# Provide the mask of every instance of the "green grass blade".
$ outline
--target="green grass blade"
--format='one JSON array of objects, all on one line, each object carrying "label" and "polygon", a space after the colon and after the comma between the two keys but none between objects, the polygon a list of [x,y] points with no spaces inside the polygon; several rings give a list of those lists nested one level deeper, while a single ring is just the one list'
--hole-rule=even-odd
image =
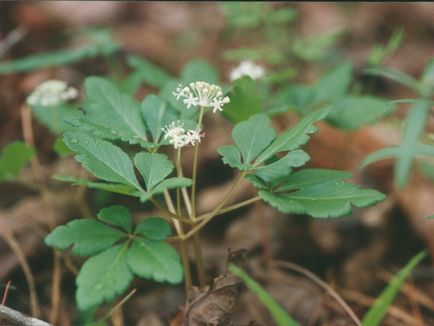
[{"label": "green grass blade", "polygon": [[276,322],[279,326],[298,326],[299,324],[293,319],[289,315],[264,289],[245,272],[237,266],[230,264],[228,267],[229,271],[231,272],[241,279],[246,285],[257,297],[266,307],[273,317]]},{"label": "green grass blade", "polygon": [[370,309],[365,315],[362,321],[362,326],[374,326],[379,325],[385,316],[389,307],[394,300],[400,288],[413,269],[418,265],[420,261],[427,256],[426,249],[412,258],[403,269],[400,270],[389,283],[389,284],[373,304]]}]

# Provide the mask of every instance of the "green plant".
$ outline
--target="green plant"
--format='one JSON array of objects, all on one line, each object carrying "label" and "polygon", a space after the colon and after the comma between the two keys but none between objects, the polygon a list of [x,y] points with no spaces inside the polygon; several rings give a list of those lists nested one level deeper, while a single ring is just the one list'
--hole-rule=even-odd
[{"label": "green plant", "polygon": [[386,288],[380,295],[376,300],[369,310],[365,315],[362,321],[362,326],[374,326],[379,325],[385,316],[389,307],[393,302],[399,290],[414,268],[427,256],[427,252],[424,250],[416,255],[395,275]]},{"label": "green plant", "polygon": [[[186,66],[181,75],[181,81],[189,86],[176,86],[178,82],[170,79],[162,86],[160,95],[148,95],[140,102],[123,90],[121,86],[101,77],[88,77],[84,82],[85,98],[82,104],[84,112],[75,110],[64,115],[63,141],[75,154],[76,160],[99,180],[77,179],[72,177],[58,176],[60,180],[135,197],[143,203],[150,202],[161,211],[157,218],[142,218],[134,228],[131,224],[130,215],[125,207],[117,206],[104,209],[98,215],[99,221],[88,219],[75,220],[52,231],[45,242],[62,251],[72,246],[71,254],[90,257],[83,266],[77,279],[77,300],[79,308],[88,309],[110,300],[126,290],[134,274],[146,278],[174,283],[180,282],[183,274],[181,266],[182,261],[187,289],[191,288],[191,277],[184,245],[192,238],[196,249],[199,273],[203,278],[203,263],[200,256],[200,243],[196,237],[206,224],[220,214],[262,199],[286,213],[307,214],[321,218],[342,216],[350,213],[352,205],[364,207],[383,199],[385,195],[373,190],[361,189],[345,180],[352,174],[340,171],[304,169],[294,172],[309,160],[309,155],[300,149],[317,129],[314,123],[325,118],[329,110],[323,109],[310,113],[291,128],[277,135],[267,114],[258,113],[237,124],[232,131],[233,145],[225,145],[219,148],[223,162],[238,170],[239,174],[231,188],[218,205],[209,212],[198,216],[196,210],[197,163],[199,152],[199,144],[203,136],[203,116],[209,111],[223,111],[233,98],[226,97],[221,88],[207,82],[190,82],[195,79],[212,81],[217,78],[214,70],[199,62]],[[258,196],[226,207],[227,201],[245,177],[258,189]],[[192,175],[190,179],[184,177],[181,165],[183,150],[187,146],[194,146]],[[164,241],[170,232],[169,223],[177,234],[169,239],[177,242],[181,257]],[[171,158],[159,150],[163,148],[172,150]],[[136,171],[142,176],[138,180]]]},{"label": "green plant", "polygon": [[367,69],[365,73],[389,78],[404,85],[412,90],[417,94],[418,98],[398,100],[397,103],[410,103],[411,105],[404,121],[402,129],[401,144],[394,146],[385,148],[369,154],[361,163],[361,167],[368,165],[380,160],[392,158],[395,159],[395,184],[398,188],[402,188],[406,186],[414,160],[420,156],[434,156],[434,146],[423,141],[426,137],[424,133],[432,105],[432,97],[434,94],[434,61],[432,58],[425,68],[419,80],[416,80],[412,77],[396,69],[381,67]]},{"label": "green plant", "polygon": [[261,286],[254,280],[244,271],[235,265],[231,264],[228,268],[228,270],[240,278],[245,284],[258,298],[265,306],[268,309],[276,323],[280,326],[295,326],[299,325]]}]

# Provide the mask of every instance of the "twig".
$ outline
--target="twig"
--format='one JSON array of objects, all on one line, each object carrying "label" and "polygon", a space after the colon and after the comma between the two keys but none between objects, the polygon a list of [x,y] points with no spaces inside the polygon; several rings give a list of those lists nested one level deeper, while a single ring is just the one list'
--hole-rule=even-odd
[{"label": "twig", "polygon": [[[55,209],[54,201],[43,173],[42,166],[37,156],[34,156],[31,161],[31,165],[34,176],[38,183],[43,202],[49,212],[48,217],[48,224],[50,229],[54,229],[56,226],[56,221],[53,213]],[[51,294],[51,303],[50,322],[56,324],[59,313],[61,298],[60,283],[61,285],[61,272],[60,255],[53,250],[53,272]],[[32,147],[35,147],[34,136],[32,124],[32,114],[30,108],[24,104],[21,108],[22,131],[25,142]]]},{"label": "twig", "polygon": [[138,289],[134,289],[126,295],[123,299],[107,312],[103,318],[98,321],[101,322],[102,322],[106,320],[117,310],[127,301],[134,295],[137,290]]},{"label": "twig", "polygon": [[[4,305],[5,305],[8,293],[10,287],[11,281],[9,280],[6,285],[5,288],[4,294],[3,295],[1,304]],[[1,322],[1,318],[0,320]]]},{"label": "twig", "polygon": [[27,34],[27,31],[22,27],[17,27],[19,28],[15,29],[9,33],[8,34],[4,40],[0,43],[0,58],[1,58],[17,43]]},{"label": "twig", "polygon": [[[5,305],[9,289],[11,282],[10,280],[9,280],[6,285],[5,290],[3,294],[1,305]],[[0,314],[0,326],[2,321],[2,316]]]},{"label": "twig", "polygon": [[40,316],[41,312],[35,287],[35,281],[28,262],[24,253],[19,243],[13,234],[9,229],[7,225],[3,221],[3,219],[0,219],[1,226],[0,227],[0,235],[9,246],[16,256],[21,267],[23,271],[25,277],[28,284],[30,296],[30,303],[32,315],[36,316],[36,317]]},{"label": "twig", "polygon": [[0,317],[13,324],[19,326],[52,326],[52,325],[41,320],[27,316],[17,311],[3,305],[0,305]]},{"label": "twig", "polygon": [[319,278],[314,274],[308,270],[298,265],[289,262],[281,261],[272,261],[270,265],[275,265],[279,267],[289,269],[295,271],[304,275],[313,281],[319,286],[327,292],[330,296],[334,298],[349,315],[356,325],[361,326],[361,322],[352,310],[346,303],[339,294],[326,283]]},{"label": "twig", "polygon": [[[368,307],[372,305],[376,300],[361,293],[346,289],[341,290],[342,295],[352,301],[354,301],[361,305]],[[393,305],[388,308],[388,314],[392,317],[404,322],[408,325],[418,325],[418,320],[411,315],[407,313],[403,310]]]}]

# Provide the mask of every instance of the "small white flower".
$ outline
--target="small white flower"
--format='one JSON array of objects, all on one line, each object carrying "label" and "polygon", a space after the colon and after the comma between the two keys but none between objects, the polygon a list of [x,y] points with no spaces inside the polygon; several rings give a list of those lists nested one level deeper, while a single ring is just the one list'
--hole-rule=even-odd
[{"label": "small white flower", "polygon": [[183,127],[183,123],[182,123],[179,121],[173,121],[173,122],[161,129],[165,134],[164,139],[170,139],[176,137],[185,133],[185,129]]},{"label": "small white flower", "polygon": [[200,138],[204,137],[203,133],[200,132],[203,131],[199,128],[187,130],[183,129],[183,124],[179,121],[175,121],[161,129],[165,134],[164,139],[169,141],[170,144],[174,146],[175,149],[181,148],[189,145],[193,146],[197,143],[200,143]]},{"label": "small white flower", "polygon": [[55,106],[63,103],[70,100],[77,98],[79,92],[75,88],[68,86],[66,82],[58,80],[50,80],[44,82],[37,86],[27,99],[27,103],[30,105]]},{"label": "small white flower", "polygon": [[194,107],[212,107],[215,114],[218,111],[223,111],[222,106],[230,101],[228,97],[223,97],[223,93],[220,87],[216,85],[211,84],[201,81],[191,82],[188,87],[182,87],[182,85],[178,85],[178,86],[173,94],[177,100],[183,98],[184,105],[186,103],[187,108]]},{"label": "small white flower", "polygon": [[204,137],[204,133],[200,133],[202,132],[202,129],[198,128],[194,130],[188,130],[185,136],[186,136],[186,142],[193,146],[197,143],[200,143],[202,138]]},{"label": "small white flower", "polygon": [[264,67],[260,66],[249,60],[248,61],[244,61],[240,63],[240,65],[233,69],[230,73],[230,80],[233,81],[242,77],[243,76],[248,76],[254,80],[264,77],[265,71]]}]

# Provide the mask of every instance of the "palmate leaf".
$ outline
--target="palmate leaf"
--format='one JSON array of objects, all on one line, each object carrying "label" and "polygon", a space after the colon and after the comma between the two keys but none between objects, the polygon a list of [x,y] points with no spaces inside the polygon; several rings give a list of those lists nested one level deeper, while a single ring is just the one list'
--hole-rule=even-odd
[{"label": "palmate leaf", "polygon": [[148,239],[136,238],[128,252],[128,263],[132,271],[139,276],[159,282],[168,282],[174,284],[181,282],[183,277],[183,271],[179,256],[173,248],[164,242]]},{"label": "palmate leaf", "polygon": [[211,84],[215,84],[218,83],[219,77],[217,70],[206,62],[202,60],[198,59],[194,59],[184,66],[181,72],[180,77],[181,84],[185,85],[191,82],[199,81],[204,81]]},{"label": "palmate leaf", "polygon": [[248,169],[252,167],[252,162],[270,143],[274,139],[275,135],[274,129],[268,126],[270,124],[270,120],[266,114],[260,113],[251,117],[246,121],[237,124],[232,132],[232,137],[234,140],[236,146],[230,145],[223,146],[218,149],[219,153],[223,156],[223,161],[231,166],[236,167],[242,170]]},{"label": "palmate leaf", "polygon": [[125,243],[114,246],[99,254],[88,259],[82,267],[76,280],[77,288],[76,297],[78,308],[84,310],[94,307],[105,301],[111,301],[118,295],[122,294],[133,279],[133,273],[127,263],[127,259],[128,245]]},{"label": "palmate leaf", "polygon": [[317,128],[313,124],[323,119],[328,115],[329,111],[328,109],[323,109],[311,113],[302,118],[295,126],[282,133],[278,135],[272,143],[259,155],[255,162],[254,167],[259,165],[270,158],[274,155],[280,152],[294,150],[305,144],[310,139],[310,135],[317,131]]},{"label": "palmate leaf", "polygon": [[232,122],[237,123],[247,119],[251,116],[257,113],[261,112],[261,98],[259,97],[257,88],[255,82],[250,78],[245,76],[245,77],[238,79],[233,82],[233,91],[229,94],[230,102],[226,104],[224,109],[223,114],[231,120]]},{"label": "palmate leaf", "polygon": [[147,138],[145,125],[140,113],[140,105],[134,98],[129,95],[122,93],[115,84],[106,79],[99,77],[88,77],[85,81],[85,91],[87,99],[84,106],[87,114],[81,120],[82,123],[91,123],[94,127],[101,126],[100,133],[106,134],[108,129],[112,137],[134,144],[140,144],[145,147],[150,146]]},{"label": "palmate leaf", "polygon": [[35,154],[35,150],[24,143],[20,141],[15,141],[10,143],[4,148],[0,157],[0,181],[9,181],[15,179],[21,171],[29,162]]},{"label": "palmate leaf", "polygon": [[163,87],[166,82],[175,78],[158,66],[152,63],[148,60],[142,57],[131,55],[127,56],[127,61],[128,65],[134,69],[134,72],[128,77],[129,89],[132,93],[136,91],[140,85],[140,84],[145,83],[151,86],[160,88]]},{"label": "palmate leaf", "polygon": [[183,187],[187,187],[191,185],[191,181],[190,179],[178,177],[166,179],[167,176],[172,172],[174,167],[172,163],[165,154],[141,152],[134,157],[134,161],[137,168],[145,181],[146,191],[141,196],[141,201],[146,201],[154,195],[163,192],[168,189]]},{"label": "palmate leaf", "polygon": [[77,153],[76,160],[97,177],[106,181],[128,185],[141,190],[141,188],[134,173],[132,162],[125,152],[124,152],[118,147],[106,141],[87,135],[84,133],[77,133],[67,132],[64,136],[65,144],[72,150]]},{"label": "palmate leaf", "polygon": [[53,179],[64,182],[67,182],[79,186],[85,186],[92,189],[97,189],[117,193],[131,196],[140,197],[140,192],[133,187],[128,185],[122,184],[112,183],[100,182],[96,182],[89,180],[76,178],[72,176],[54,175]]},{"label": "palmate leaf", "polygon": [[310,156],[304,151],[299,149],[297,150],[291,151],[283,157],[272,163],[260,167],[255,170],[255,175],[259,176],[264,181],[272,183],[286,176],[291,172],[292,168],[299,167],[303,165],[310,160]]},{"label": "palmate leaf", "polygon": [[394,111],[394,105],[383,99],[371,96],[356,96],[347,96],[340,99],[335,102],[327,119],[330,122],[334,125],[342,129],[356,129],[365,124],[368,124],[377,121],[379,118],[391,113]]},{"label": "palmate leaf", "polygon": [[377,191],[369,189],[360,189],[355,185],[342,181],[352,176],[350,173],[340,171],[316,169],[305,169],[291,175],[281,184],[272,188],[260,190],[258,195],[272,206],[285,213],[302,214],[307,214],[317,218],[336,217],[347,215],[351,212],[351,206],[365,207],[384,199],[384,195]]},{"label": "palmate leaf", "polygon": [[82,256],[92,256],[112,246],[117,241],[126,235],[126,234],[118,230],[103,224],[93,219],[77,219],[79,220],[74,220],[65,225],[59,226],[50,233],[45,239],[46,244],[60,250],[64,250],[72,246],[71,254]]},{"label": "palmate leaf", "polygon": [[78,306],[81,310],[87,310],[112,299],[126,290],[132,279],[134,274],[161,282],[177,283],[181,281],[183,276],[181,262],[178,254],[173,248],[164,242],[171,232],[169,224],[161,218],[155,217],[146,218],[140,222],[132,233],[131,214],[124,206],[111,206],[101,210],[98,214],[98,220],[82,219],[72,221],[53,230],[45,239],[46,244],[60,250],[64,250],[72,246],[72,254],[91,256],[82,267],[76,281],[78,287],[76,295]]},{"label": "palmate leaf", "polygon": [[168,223],[160,218],[156,217],[149,217],[138,223],[134,233],[142,235],[152,240],[163,240],[167,238],[171,233],[170,227]]},{"label": "palmate leaf", "polygon": [[75,106],[65,103],[59,105],[53,106],[31,106],[32,112],[38,121],[47,127],[53,134],[59,135],[63,132],[73,129],[73,127],[66,123],[65,124],[65,119],[71,119],[77,117],[79,113],[76,108],[80,105]]},{"label": "palmate leaf", "polygon": [[132,229],[132,225],[131,222],[132,218],[129,210],[125,206],[117,205],[107,207],[100,210],[98,214],[98,219],[108,224],[120,227],[126,232],[131,233]]},{"label": "palmate leaf", "polygon": [[145,97],[141,104],[141,112],[144,119],[147,127],[152,136],[153,144],[160,144],[160,139],[163,133],[162,128],[167,125],[171,122],[177,120],[178,116],[177,112],[164,101],[160,97],[153,95],[149,95]]}]

